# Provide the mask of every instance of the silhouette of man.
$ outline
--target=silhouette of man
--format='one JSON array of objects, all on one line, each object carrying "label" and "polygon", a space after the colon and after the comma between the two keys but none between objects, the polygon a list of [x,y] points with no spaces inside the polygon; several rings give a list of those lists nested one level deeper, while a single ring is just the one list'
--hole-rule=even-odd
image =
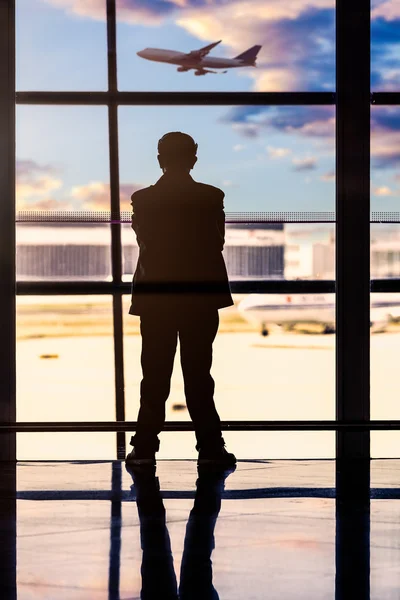
[{"label": "silhouette of man", "polygon": [[210,373],[212,362],[212,347],[219,325],[218,309],[233,304],[225,264],[222,254],[225,233],[224,192],[215,187],[194,181],[189,173],[197,161],[197,145],[189,135],[179,132],[169,132],[158,141],[158,160],[163,174],[156,184],[135,192],[131,197],[132,211],[132,227],[136,233],[139,249],[139,257],[132,284],[132,298],[129,313],[140,316],[140,328],[142,339],[141,363],[143,374],[140,390],[140,408],[137,421],[137,430],[130,443],[134,447],[125,460],[132,464],[155,464],[155,454],[159,449],[158,435],[163,428],[165,419],[165,404],[170,392],[170,384],[178,336],[180,341],[180,354],[187,407],[195,428],[199,464],[209,462],[232,464],[236,462],[235,456],[227,452],[221,432],[220,420],[214,404],[214,381]]},{"label": "silhouette of man", "polygon": [[152,470],[129,470],[134,482],[131,488],[135,493],[140,525],[141,546],[143,551],[141,569],[142,587],[140,596],[142,600],[179,600],[219,600],[219,596],[213,584],[213,574],[211,557],[215,544],[214,531],[221,508],[221,504],[226,478],[236,469],[234,465],[227,469],[222,467],[212,469],[199,466],[194,504],[187,522],[180,573],[180,583],[178,588],[169,534],[166,523],[166,513],[160,489],[158,478]]}]

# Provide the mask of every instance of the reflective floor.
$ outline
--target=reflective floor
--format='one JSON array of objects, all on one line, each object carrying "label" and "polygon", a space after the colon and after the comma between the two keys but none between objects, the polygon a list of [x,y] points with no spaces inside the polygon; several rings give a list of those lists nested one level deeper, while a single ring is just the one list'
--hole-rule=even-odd
[{"label": "reflective floor", "polygon": [[[400,598],[400,460],[371,461],[371,507],[353,501],[336,503],[335,461],[272,461],[262,460],[240,461],[232,473],[209,469],[198,472],[195,461],[159,461],[155,475],[147,472],[130,475],[122,462],[25,462],[1,467],[1,599],[85,600],[183,599],[222,600],[370,598],[382,600]],[[16,501],[12,487],[17,483]]]}]

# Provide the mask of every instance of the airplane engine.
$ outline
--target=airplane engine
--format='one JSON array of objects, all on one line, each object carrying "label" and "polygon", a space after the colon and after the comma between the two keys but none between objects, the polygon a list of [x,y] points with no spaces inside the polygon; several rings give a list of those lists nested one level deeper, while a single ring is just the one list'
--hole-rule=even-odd
[{"label": "airplane engine", "polygon": [[206,73],[206,71],[202,70],[197,70],[193,73],[197,76],[205,75]]},{"label": "airplane engine", "polygon": [[180,72],[186,72],[190,70],[186,67],[181,66],[177,68],[177,71]]}]

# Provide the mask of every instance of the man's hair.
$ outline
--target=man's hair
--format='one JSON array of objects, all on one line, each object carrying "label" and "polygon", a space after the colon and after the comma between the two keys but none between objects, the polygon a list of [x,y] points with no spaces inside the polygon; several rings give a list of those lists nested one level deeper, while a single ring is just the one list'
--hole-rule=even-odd
[{"label": "man's hair", "polygon": [[196,154],[198,146],[190,135],[180,132],[169,132],[160,139],[158,143],[158,152],[167,166],[171,165],[186,166],[186,162],[190,164]]}]

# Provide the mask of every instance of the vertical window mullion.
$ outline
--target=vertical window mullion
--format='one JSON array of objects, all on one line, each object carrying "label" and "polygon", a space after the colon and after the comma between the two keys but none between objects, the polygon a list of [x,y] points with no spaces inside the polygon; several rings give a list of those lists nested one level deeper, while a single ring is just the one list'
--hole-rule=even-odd
[{"label": "vertical window mullion", "polygon": [[[122,279],[121,225],[120,220],[119,177],[118,132],[118,109],[117,100],[109,100],[108,106],[109,132],[110,171],[111,222],[111,254],[113,283],[120,284]],[[122,293],[113,293],[113,300],[114,363],[115,371],[115,387],[116,421],[125,421],[125,405],[123,343]],[[115,0],[107,0],[107,38],[108,60],[108,90],[113,93],[117,92],[116,26],[116,5]],[[125,432],[117,432],[116,437],[118,460],[125,457]]]},{"label": "vertical window mullion", "polygon": [[[1,332],[0,355],[0,422],[13,424],[16,419],[16,384],[15,309],[15,146],[15,9],[13,1],[0,0],[0,160],[0,328]],[[0,459],[14,461],[16,457],[15,434],[0,435],[1,453]]]},{"label": "vertical window mullion", "polygon": [[[370,165],[370,0],[336,0],[336,97],[337,101],[336,126],[336,351],[336,416],[339,421],[369,421],[370,414]],[[369,429],[363,431],[339,430],[336,434],[336,599],[355,597],[365,600],[370,600],[370,435]]]},{"label": "vertical window mullion", "polygon": [[[336,383],[337,405],[337,419],[342,420],[369,420],[370,412],[369,402],[370,290],[370,5],[369,0],[337,0],[337,107],[336,152],[337,178],[336,201],[336,280],[337,378]],[[339,433],[337,440],[338,458],[369,458],[369,432],[356,433],[350,432],[345,434]]]},{"label": "vertical window mullion", "polygon": [[[15,293],[16,289],[15,278],[16,269],[15,252],[15,208],[15,9],[14,0],[0,0],[0,182],[0,329],[1,333],[0,354],[0,421],[4,424],[16,424],[16,330]],[[7,461],[1,474],[2,482],[2,492],[0,500],[1,527],[0,570],[0,597],[16,600],[17,596],[16,569],[17,558],[16,535],[16,432],[3,432],[0,436],[0,461]]]}]

